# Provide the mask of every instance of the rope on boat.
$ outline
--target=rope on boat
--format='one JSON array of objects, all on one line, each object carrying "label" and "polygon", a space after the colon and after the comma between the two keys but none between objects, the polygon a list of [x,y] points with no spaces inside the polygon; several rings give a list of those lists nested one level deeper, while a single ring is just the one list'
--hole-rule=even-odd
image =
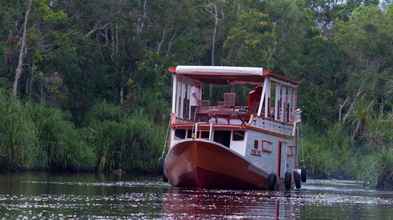
[{"label": "rope on boat", "polygon": [[168,126],[166,132],[166,136],[163,149],[160,157],[159,160],[163,160],[168,147],[168,142],[170,130],[170,123],[169,121]]}]

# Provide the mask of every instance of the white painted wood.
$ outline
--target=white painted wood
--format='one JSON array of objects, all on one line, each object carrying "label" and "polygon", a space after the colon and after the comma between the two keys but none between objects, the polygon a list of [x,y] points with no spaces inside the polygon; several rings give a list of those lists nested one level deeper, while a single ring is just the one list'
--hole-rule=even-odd
[{"label": "white painted wood", "polygon": [[282,88],[282,94],[283,96],[281,106],[282,104],[282,118],[281,118],[283,122],[286,122],[285,109],[285,104],[287,96],[286,94],[287,88],[288,87],[284,86]]},{"label": "white painted wood", "polygon": [[233,131],[231,131],[230,142],[230,149],[231,149],[236,152],[243,156],[245,156],[246,148],[246,144],[247,136],[246,138],[247,133],[243,134],[245,135],[243,140],[241,141],[234,141],[233,138]]},{"label": "white painted wood", "polygon": [[212,141],[213,139],[213,123],[209,123],[209,140]]},{"label": "white painted wood", "polygon": [[284,81],[276,79],[277,78],[271,78],[271,81],[276,82],[278,84],[287,86],[293,88],[297,88],[298,86]]},{"label": "white painted wood", "polygon": [[182,103],[181,99],[182,87],[182,83],[181,79],[178,78],[177,81],[177,91],[176,100],[177,98],[176,102],[177,104],[176,109],[177,113],[177,117],[181,117],[181,103]]},{"label": "white painted wood", "polygon": [[[190,103],[191,95],[191,85],[186,84],[187,92],[187,98],[189,101]],[[192,119],[191,112],[191,106],[189,103],[188,110],[188,116],[187,116],[190,121]]]},{"label": "white painted wood", "polygon": [[263,87],[262,91],[259,105],[257,115],[260,116],[261,114],[263,104],[265,97],[266,90],[267,88],[268,80],[264,80]]},{"label": "white painted wood", "polygon": [[177,82],[176,75],[173,75],[173,79],[172,82],[173,80],[172,95],[172,108],[171,113],[174,114],[176,113],[176,108],[177,92]]},{"label": "white painted wood", "polygon": [[181,85],[181,99],[180,114],[179,112],[180,118],[183,118],[184,120],[184,106],[185,98],[186,90],[186,86],[184,82],[182,80]]},{"label": "white painted wood", "polygon": [[176,69],[176,74],[183,75],[181,74],[198,75],[212,75],[212,76],[225,74],[229,76],[234,75],[244,75],[245,77],[250,76],[263,76],[263,68],[259,67],[242,67],[222,66],[177,66]]},{"label": "white painted wood", "polygon": [[265,102],[264,117],[268,118],[266,117],[268,117],[269,104],[269,100],[271,91],[269,90],[271,90],[270,85],[270,80],[271,79],[267,78],[264,80],[267,81],[267,85],[265,97]]}]

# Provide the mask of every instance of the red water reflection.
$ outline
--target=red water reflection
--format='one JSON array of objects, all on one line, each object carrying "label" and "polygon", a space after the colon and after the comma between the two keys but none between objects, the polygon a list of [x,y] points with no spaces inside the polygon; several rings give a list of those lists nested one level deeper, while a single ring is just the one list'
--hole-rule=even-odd
[{"label": "red water reflection", "polygon": [[224,218],[243,219],[293,219],[299,214],[299,210],[296,210],[288,198],[287,202],[282,193],[278,196],[277,192],[257,191],[202,190],[200,189],[192,190],[172,188],[164,195],[162,215],[166,218],[175,219],[220,219]]}]

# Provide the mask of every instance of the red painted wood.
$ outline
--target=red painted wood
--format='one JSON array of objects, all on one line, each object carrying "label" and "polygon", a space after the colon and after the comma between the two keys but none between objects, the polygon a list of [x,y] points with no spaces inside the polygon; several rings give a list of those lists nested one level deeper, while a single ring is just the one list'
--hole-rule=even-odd
[{"label": "red painted wood", "polygon": [[191,140],[179,143],[171,148],[166,157],[164,165],[164,172],[170,184],[174,186],[185,187],[212,188],[252,189],[267,189],[268,185],[267,180],[268,174],[251,164],[239,155],[226,148],[211,142],[199,140]]}]

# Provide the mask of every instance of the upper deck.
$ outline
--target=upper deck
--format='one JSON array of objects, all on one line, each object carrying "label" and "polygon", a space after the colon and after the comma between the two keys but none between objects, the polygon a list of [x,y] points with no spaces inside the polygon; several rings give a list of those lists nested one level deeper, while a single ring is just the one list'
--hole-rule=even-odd
[{"label": "upper deck", "polygon": [[[252,129],[284,136],[291,136],[293,126],[295,118],[295,112],[297,101],[297,89],[299,83],[260,67],[236,67],[214,66],[178,66],[169,68],[169,72],[173,73],[173,86],[172,107],[171,126],[174,128],[193,129],[194,123],[198,123],[201,131],[216,128],[232,130]],[[246,95],[242,95],[233,91],[223,91],[221,99],[213,103],[213,100],[208,100],[206,94],[210,92],[206,90],[206,85],[220,85],[241,86],[249,90]]]}]

